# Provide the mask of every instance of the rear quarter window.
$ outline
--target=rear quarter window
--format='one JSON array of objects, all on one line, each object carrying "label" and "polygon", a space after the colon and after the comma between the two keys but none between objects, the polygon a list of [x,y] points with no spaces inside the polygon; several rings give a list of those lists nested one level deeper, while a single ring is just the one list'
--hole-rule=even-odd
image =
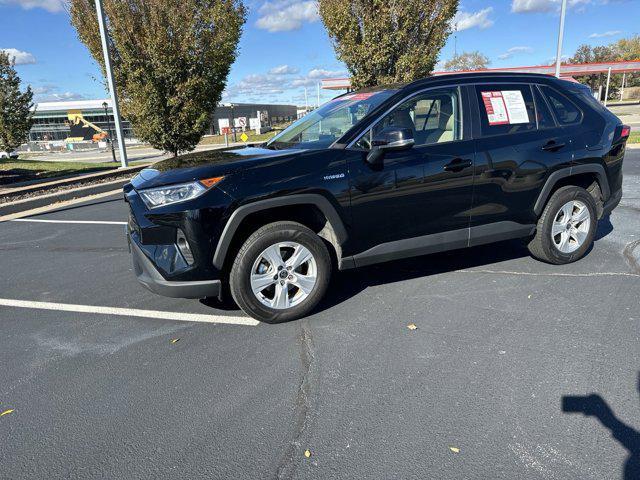
[{"label": "rear quarter window", "polygon": [[541,90],[547,99],[558,123],[562,125],[568,125],[580,123],[582,119],[582,111],[568,97],[552,88],[545,86],[540,86]]}]

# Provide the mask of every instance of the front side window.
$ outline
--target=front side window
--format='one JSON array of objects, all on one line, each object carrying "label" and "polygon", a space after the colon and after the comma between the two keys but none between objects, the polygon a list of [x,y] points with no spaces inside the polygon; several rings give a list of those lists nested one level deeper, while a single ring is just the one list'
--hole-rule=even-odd
[{"label": "front side window", "polygon": [[457,88],[450,88],[416,95],[402,103],[386,115],[361,137],[355,146],[362,149],[369,149],[373,138],[383,130],[390,127],[404,128],[412,130],[415,142],[414,146],[419,146],[459,140],[462,134],[462,121],[460,111],[459,93]]},{"label": "front side window", "polygon": [[315,149],[328,147],[364,118],[367,114],[397,91],[389,89],[369,92],[358,92],[341,96],[328,102],[321,107],[298,120],[268,142],[267,147],[276,149],[287,148]]},{"label": "front side window", "polygon": [[521,84],[488,84],[486,85],[477,85],[476,89],[480,112],[481,131],[483,136],[497,135],[518,133],[537,129],[533,98],[530,86]]},{"label": "front side window", "polygon": [[566,97],[555,90],[546,86],[540,86],[543,92],[548,100],[559,123],[565,125],[577,123],[581,121],[582,117],[581,111]]}]

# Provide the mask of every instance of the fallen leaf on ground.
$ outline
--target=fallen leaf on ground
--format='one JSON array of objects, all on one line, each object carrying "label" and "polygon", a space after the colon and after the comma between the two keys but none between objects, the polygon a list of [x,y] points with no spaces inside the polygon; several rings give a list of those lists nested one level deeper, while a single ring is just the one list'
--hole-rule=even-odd
[{"label": "fallen leaf on ground", "polygon": [[181,339],[177,338],[173,338],[172,340],[171,338],[171,343],[174,344],[176,343]]},{"label": "fallen leaf on ground", "polygon": [[531,299],[532,297],[532,295],[528,295],[528,298]]},{"label": "fallen leaf on ground", "polygon": [[308,450],[305,450],[304,455],[307,459],[308,458],[312,455],[311,454],[310,450],[306,449]]},{"label": "fallen leaf on ground", "polygon": [[414,323],[410,323],[412,324],[407,325],[407,328],[411,330],[416,330],[417,328],[417,327]]},{"label": "fallen leaf on ground", "polygon": [[459,448],[450,446],[449,449],[454,453],[459,453],[460,451],[460,449]]},{"label": "fallen leaf on ground", "polygon": [[0,412],[0,417],[4,416],[5,415],[12,414],[10,413],[14,412],[14,409],[9,409],[7,410],[6,410],[1,413]]}]

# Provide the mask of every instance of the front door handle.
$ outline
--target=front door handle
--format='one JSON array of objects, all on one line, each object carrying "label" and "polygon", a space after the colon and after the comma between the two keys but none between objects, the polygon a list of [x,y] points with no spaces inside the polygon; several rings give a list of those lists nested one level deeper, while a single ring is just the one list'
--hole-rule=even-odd
[{"label": "front door handle", "polygon": [[541,147],[543,151],[545,151],[554,152],[559,150],[564,147],[565,147],[565,143],[559,143],[554,140],[549,140],[545,145]]},{"label": "front door handle", "polygon": [[444,166],[444,170],[452,172],[458,172],[463,170],[472,166],[472,161],[467,159],[457,158]]}]

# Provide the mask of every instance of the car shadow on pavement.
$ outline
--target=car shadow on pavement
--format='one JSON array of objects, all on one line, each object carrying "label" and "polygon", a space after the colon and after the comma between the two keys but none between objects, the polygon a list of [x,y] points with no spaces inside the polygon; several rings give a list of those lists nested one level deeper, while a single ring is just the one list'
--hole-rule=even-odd
[{"label": "car shadow on pavement", "polygon": [[[506,241],[474,247],[394,261],[334,273],[327,294],[312,313],[318,313],[337,305],[360,293],[368,287],[385,284],[390,284],[415,278],[484,266],[530,256],[525,239]],[[214,298],[201,299],[201,303],[209,307],[227,311],[239,310],[226,287],[222,302]],[[608,217],[598,223],[595,240],[599,240],[612,233],[613,227]]]},{"label": "car shadow on pavement", "polygon": [[597,241],[605,237],[610,234],[613,230],[613,226],[609,216],[607,216],[599,220],[594,240]]},{"label": "car shadow on pavement", "polygon": [[391,284],[417,278],[493,264],[525,257],[530,255],[523,241],[513,240],[492,244],[399,260],[344,271],[334,275],[327,294],[315,311],[318,312],[330,308],[347,300],[369,287],[386,284]]},{"label": "car shadow on pavement", "polygon": [[[581,413],[586,416],[591,416],[599,420],[601,424],[611,432],[612,437],[620,443],[629,453],[623,469],[623,480],[636,480],[640,478],[640,432],[620,420],[616,416],[611,408],[603,398],[597,394],[591,394],[584,396],[562,396],[562,411],[565,413]],[[640,374],[636,387],[640,395]]]}]

